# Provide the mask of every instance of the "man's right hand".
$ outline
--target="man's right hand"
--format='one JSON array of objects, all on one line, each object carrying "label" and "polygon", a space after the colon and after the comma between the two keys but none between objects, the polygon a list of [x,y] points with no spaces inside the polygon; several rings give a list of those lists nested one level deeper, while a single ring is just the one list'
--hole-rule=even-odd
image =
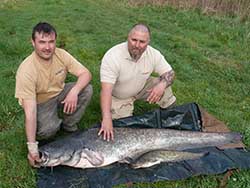
[{"label": "man's right hand", "polygon": [[114,140],[113,126],[112,122],[112,118],[111,117],[109,118],[103,118],[102,122],[101,123],[101,128],[98,133],[98,135],[99,137],[102,133],[103,135],[103,139],[108,141],[113,140]]},{"label": "man's right hand", "polygon": [[27,156],[29,163],[31,166],[38,168],[40,167],[37,163],[41,162],[41,160],[39,156],[39,153],[31,153],[29,152]]},{"label": "man's right hand", "polygon": [[39,154],[38,146],[38,142],[37,141],[35,142],[27,142],[28,149],[28,153],[27,157],[30,165],[34,167],[38,167],[36,168],[41,167],[37,164],[40,162],[41,162],[41,160]]}]

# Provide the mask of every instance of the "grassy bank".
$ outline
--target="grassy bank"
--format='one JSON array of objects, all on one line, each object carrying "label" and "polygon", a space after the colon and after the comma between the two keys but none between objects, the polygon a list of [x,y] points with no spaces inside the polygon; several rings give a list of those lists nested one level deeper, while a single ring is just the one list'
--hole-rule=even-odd
[{"label": "grassy bank", "polygon": [[[69,0],[44,1],[32,0],[0,1],[0,56],[0,94],[0,188],[20,187],[25,188],[35,187],[36,179],[36,170],[30,168],[26,159],[27,154],[23,120],[23,113],[14,96],[15,84],[15,73],[22,60],[33,51],[30,43],[31,29],[38,21],[47,21],[54,25],[58,32],[58,45],[63,47],[72,54],[92,72],[93,76],[94,96],[81,123],[81,128],[88,127],[100,120],[99,94],[100,90],[99,77],[99,71],[100,61],[105,52],[112,46],[125,40],[129,28],[137,22],[145,22],[151,27],[152,33],[151,45],[160,50],[177,73],[173,88],[178,104],[195,101],[216,117],[224,122],[234,131],[241,132],[244,136],[244,142],[248,147],[250,143],[250,99],[249,95],[250,87],[249,81],[250,77],[250,25],[248,21],[242,22],[237,18],[207,16],[196,10],[178,10],[164,6],[153,6],[149,5],[137,6],[131,6],[130,2],[125,1],[97,0]],[[137,187],[209,187],[213,188],[218,186],[218,182],[224,175],[200,176],[181,181],[166,181],[150,184],[136,184]],[[228,181],[228,187],[249,187],[250,170],[235,173]],[[140,103],[136,107],[137,113],[142,113],[153,107]],[[69,76],[69,80],[74,79]]]}]

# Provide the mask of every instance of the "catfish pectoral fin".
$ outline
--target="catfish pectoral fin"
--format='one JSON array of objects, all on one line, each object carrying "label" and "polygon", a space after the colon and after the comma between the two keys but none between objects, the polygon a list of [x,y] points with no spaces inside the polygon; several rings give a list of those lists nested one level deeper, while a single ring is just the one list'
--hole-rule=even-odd
[{"label": "catfish pectoral fin", "polygon": [[200,153],[196,153],[177,151],[159,150],[153,150],[155,151],[151,151],[144,154],[140,157],[133,163],[131,163],[131,167],[136,169],[139,168],[143,168],[150,167],[154,165],[159,164],[162,162],[176,162],[186,160],[191,160],[200,158],[209,153],[207,152]]},{"label": "catfish pectoral fin", "polygon": [[103,164],[104,160],[104,157],[99,153],[89,149],[86,148],[82,150],[81,155],[82,158],[86,158],[93,166],[101,166],[99,165]]},{"label": "catfish pectoral fin", "polygon": [[130,164],[130,165],[133,169],[146,168],[151,167],[155,165],[159,164],[163,161],[157,159],[153,159],[151,160],[145,161],[141,163],[137,161],[133,163]]}]

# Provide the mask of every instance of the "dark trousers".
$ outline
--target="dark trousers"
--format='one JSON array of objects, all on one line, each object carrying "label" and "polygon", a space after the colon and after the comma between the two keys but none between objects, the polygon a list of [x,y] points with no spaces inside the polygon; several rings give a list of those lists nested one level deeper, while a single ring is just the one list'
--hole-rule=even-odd
[{"label": "dark trousers", "polygon": [[61,103],[75,84],[76,83],[66,83],[64,88],[62,92],[57,96],[44,103],[40,104],[37,105],[37,135],[38,139],[46,139],[51,137],[55,135],[58,130],[62,127],[65,130],[71,132],[75,131],[78,129],[77,124],[80,120],[83,115],[86,108],[91,99],[93,93],[93,89],[91,84],[88,85],[84,88],[81,91],[78,96],[78,98],[77,107],[75,112],[71,114],[67,114],[63,113],[63,118],[61,119],[58,115],[59,109],[63,109],[63,104],[61,104]]}]

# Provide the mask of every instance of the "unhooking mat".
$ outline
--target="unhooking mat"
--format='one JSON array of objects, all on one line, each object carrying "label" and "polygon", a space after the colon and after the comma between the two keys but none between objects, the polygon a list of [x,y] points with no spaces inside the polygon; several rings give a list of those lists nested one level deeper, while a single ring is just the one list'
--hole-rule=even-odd
[{"label": "unhooking mat", "polygon": [[[193,152],[208,152],[206,155],[198,159],[171,163],[164,163],[145,169],[132,169],[126,164],[117,163],[102,168],[88,169],[79,169],[70,167],[62,166],[51,168],[42,168],[38,169],[38,175],[37,184],[38,188],[66,188],[70,187],[79,188],[77,187],[109,188],[115,185],[131,182],[153,182],[163,180],[178,180],[187,178],[193,176],[201,175],[218,174],[223,173],[231,169],[246,169],[250,168],[250,152],[242,147],[241,143],[235,146],[227,147],[227,149],[219,149],[215,147],[201,148],[197,149],[187,150]],[[155,128],[168,128],[197,131],[216,130],[217,132],[224,131],[224,132],[229,131],[223,123],[211,116],[196,104],[194,103],[184,104],[186,105],[177,106],[166,110],[158,109],[139,116],[134,116],[113,121],[114,126],[140,127]],[[96,124],[95,127],[100,126],[100,124]]]}]

